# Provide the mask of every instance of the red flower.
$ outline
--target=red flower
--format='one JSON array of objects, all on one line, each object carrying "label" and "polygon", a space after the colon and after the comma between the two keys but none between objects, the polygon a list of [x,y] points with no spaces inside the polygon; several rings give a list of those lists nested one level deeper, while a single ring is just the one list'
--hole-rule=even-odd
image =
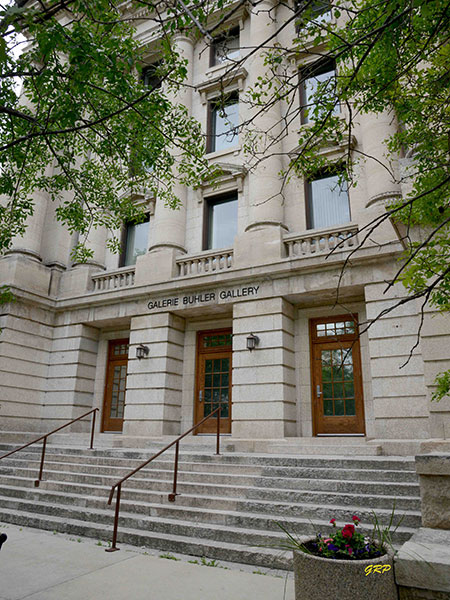
[{"label": "red flower", "polygon": [[336,520],[337,519],[333,518],[330,520],[330,524],[335,525]]},{"label": "red flower", "polygon": [[354,515],[352,517],[353,522],[358,523],[360,522],[360,518],[358,516]]},{"label": "red flower", "polygon": [[355,526],[352,524],[346,524],[342,530],[342,534],[344,538],[349,539],[351,539],[353,536],[355,530]]}]

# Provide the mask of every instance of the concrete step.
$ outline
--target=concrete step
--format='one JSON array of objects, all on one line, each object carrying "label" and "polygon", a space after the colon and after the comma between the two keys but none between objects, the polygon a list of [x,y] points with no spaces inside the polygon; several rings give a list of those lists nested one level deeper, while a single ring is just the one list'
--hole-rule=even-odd
[{"label": "concrete step", "polygon": [[[180,484],[178,488],[179,494],[177,501],[178,505],[203,507],[207,510],[214,509],[234,511],[266,513],[276,515],[280,514],[315,519],[329,520],[332,516],[341,520],[348,520],[350,512],[357,512],[360,517],[366,521],[372,521],[372,509],[366,504],[360,506],[354,501],[350,504],[338,505],[331,495],[331,504],[328,504],[322,496],[320,503],[307,501],[298,491],[289,490],[287,494],[278,492],[269,495],[261,488],[237,489],[213,486],[207,488]],[[44,491],[63,492],[70,496],[75,494],[90,497],[97,497],[106,504],[110,488],[103,485],[48,480],[41,483],[41,488],[37,490],[35,498],[39,498],[39,493]],[[139,503],[158,502],[169,505],[168,494],[171,490],[171,482],[157,486],[153,481],[149,485],[138,487],[124,486],[122,490],[122,499]],[[397,508],[397,516],[403,518],[404,527],[420,527],[420,514],[418,510],[401,509]],[[377,514],[382,521],[388,521],[392,510],[396,503],[387,501],[383,506],[377,506]],[[6,479],[1,477],[2,488],[9,486],[16,487],[27,485],[31,488],[30,482],[25,479],[11,477]]]},{"label": "concrete step", "polygon": [[[279,550],[265,547],[253,548],[236,544],[212,540],[203,540],[186,536],[178,536],[166,533],[162,534],[147,530],[139,529],[121,528],[118,534],[118,543],[124,543],[141,547],[155,548],[161,551],[182,553],[212,559],[249,564],[275,569],[291,570],[292,566],[290,554]],[[53,516],[37,515],[33,513],[18,513],[12,510],[0,510],[0,518],[5,522],[75,535],[81,535],[99,540],[106,541],[104,528],[98,524]]]},{"label": "concrete step", "polygon": [[[411,471],[370,469],[334,468],[320,466],[279,468],[256,468],[248,466],[244,474],[240,468],[231,473],[224,466],[221,473],[214,468],[211,473],[210,463],[188,463],[180,460],[179,465],[180,474],[186,474],[191,473],[191,477],[197,481],[236,482],[240,480],[251,483],[261,477],[273,480],[275,486],[282,485],[282,480],[305,479],[342,479],[377,482],[375,481],[417,482],[417,475]],[[94,461],[87,463],[83,462],[55,461],[51,454],[45,462],[45,471],[62,470],[67,470],[71,472],[104,473],[106,464],[99,465]],[[26,468],[39,470],[40,461],[33,456],[27,460],[23,458],[9,457],[0,461],[0,472],[8,468],[20,469],[25,464]],[[173,464],[154,461],[137,473],[134,477],[145,477],[151,472],[155,478],[160,475],[164,477],[173,473]],[[108,465],[108,473],[119,479],[128,474],[133,467],[124,464],[119,467],[111,461]]]},{"label": "concrete step", "polygon": [[[278,556],[271,546],[280,544],[284,539],[277,522],[297,535],[329,530],[331,516],[344,524],[356,513],[362,520],[362,530],[370,534],[373,510],[382,524],[389,522],[393,506],[396,505],[395,521],[403,519],[393,538],[396,544],[406,541],[420,525],[419,487],[412,457],[360,456],[343,456],[339,457],[256,454],[231,452],[217,456],[204,450],[197,441],[181,452],[176,503],[168,502],[168,493],[172,491],[173,453],[167,453],[140,471],[123,485],[119,533],[128,542],[168,551],[280,568],[288,568],[289,560]],[[0,461],[0,520],[105,540],[111,533],[114,507],[106,505],[111,486],[151,456],[158,444],[153,444],[152,449],[98,448],[92,451],[74,446],[48,446],[43,480],[39,488],[34,487],[40,463],[40,446],[33,446]],[[0,454],[12,445],[1,443]]]},{"label": "concrete step", "polygon": [[[350,457],[336,457],[288,456],[257,454],[223,454],[219,455],[188,451],[180,448],[180,459],[184,462],[216,464],[221,466],[238,465],[272,467],[304,467],[308,466],[325,467],[330,466],[330,460],[335,468],[346,468],[400,470],[415,472],[415,465],[413,457],[362,457],[358,456]],[[139,450],[98,449],[92,450],[69,447],[64,447],[47,447],[46,456],[57,455],[62,459],[70,460],[70,456],[76,456],[87,462],[106,460],[113,457],[115,463],[121,461],[130,465],[130,469],[151,458],[152,453]],[[32,446],[15,454],[15,457],[31,457],[41,452],[40,446]],[[154,459],[173,463],[173,450],[169,449],[160,459]],[[0,446],[5,451],[15,449],[12,445],[2,444]]]}]

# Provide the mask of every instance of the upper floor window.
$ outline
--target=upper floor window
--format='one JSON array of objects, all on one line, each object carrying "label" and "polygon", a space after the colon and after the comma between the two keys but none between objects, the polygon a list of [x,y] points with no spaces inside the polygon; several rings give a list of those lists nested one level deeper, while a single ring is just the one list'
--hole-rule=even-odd
[{"label": "upper floor window", "polygon": [[336,78],[335,61],[327,59],[318,61],[300,71],[300,89],[301,111],[301,122],[305,124],[324,117],[331,110],[332,114],[339,114],[340,110],[340,106],[337,100],[336,87]]},{"label": "upper floor window", "polygon": [[142,72],[142,81],[145,86],[153,89],[157,89],[161,88],[162,82],[161,75],[158,69],[161,67],[161,63],[162,62],[158,61],[144,68]]},{"label": "upper floor window", "polygon": [[237,144],[238,140],[239,108],[238,93],[232,93],[228,95],[220,98],[209,103],[208,152],[215,152],[225,150]]},{"label": "upper floor window", "polygon": [[149,215],[146,215],[145,220],[140,223],[134,223],[130,222],[125,224],[123,235],[122,250],[120,266],[130,266],[135,264],[137,257],[146,253],[149,246]]},{"label": "upper floor window", "polygon": [[223,196],[219,196],[205,200],[205,220],[204,243],[204,249],[213,249],[228,248],[233,246],[235,237],[237,233],[238,207],[238,200],[237,191]]},{"label": "upper floor window", "polygon": [[331,4],[329,0],[295,0],[295,13],[297,17],[296,22],[296,30],[297,32],[304,26],[305,20],[316,24],[325,23],[331,20],[332,13],[331,12]]},{"label": "upper floor window", "polygon": [[342,180],[338,173],[331,173],[327,172],[316,178],[306,182],[306,199],[307,221],[308,229],[318,229],[346,223],[351,221],[347,182]]},{"label": "upper floor window", "polygon": [[213,66],[221,64],[229,60],[235,60],[239,58],[240,50],[239,26],[230,30],[226,33],[215,39],[211,47],[210,66]]}]

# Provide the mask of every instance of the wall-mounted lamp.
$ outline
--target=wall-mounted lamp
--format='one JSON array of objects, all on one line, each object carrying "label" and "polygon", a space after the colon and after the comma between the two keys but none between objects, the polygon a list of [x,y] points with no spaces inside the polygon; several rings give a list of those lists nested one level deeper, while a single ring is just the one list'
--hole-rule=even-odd
[{"label": "wall-mounted lamp", "polygon": [[147,357],[149,353],[149,347],[142,344],[141,344],[136,347],[136,357],[137,359],[141,359]]},{"label": "wall-mounted lamp", "polygon": [[247,336],[246,340],[247,344],[247,349],[251,351],[257,346],[259,345],[260,338],[252,333]]}]

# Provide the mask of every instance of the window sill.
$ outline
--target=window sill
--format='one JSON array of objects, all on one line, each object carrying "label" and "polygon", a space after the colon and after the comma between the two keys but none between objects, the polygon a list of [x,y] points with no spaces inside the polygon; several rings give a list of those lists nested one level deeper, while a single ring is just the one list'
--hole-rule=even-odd
[{"label": "window sill", "polygon": [[228,156],[239,156],[240,153],[242,148],[240,144],[237,145],[232,147],[228,149],[206,153],[206,158],[211,160]]}]

